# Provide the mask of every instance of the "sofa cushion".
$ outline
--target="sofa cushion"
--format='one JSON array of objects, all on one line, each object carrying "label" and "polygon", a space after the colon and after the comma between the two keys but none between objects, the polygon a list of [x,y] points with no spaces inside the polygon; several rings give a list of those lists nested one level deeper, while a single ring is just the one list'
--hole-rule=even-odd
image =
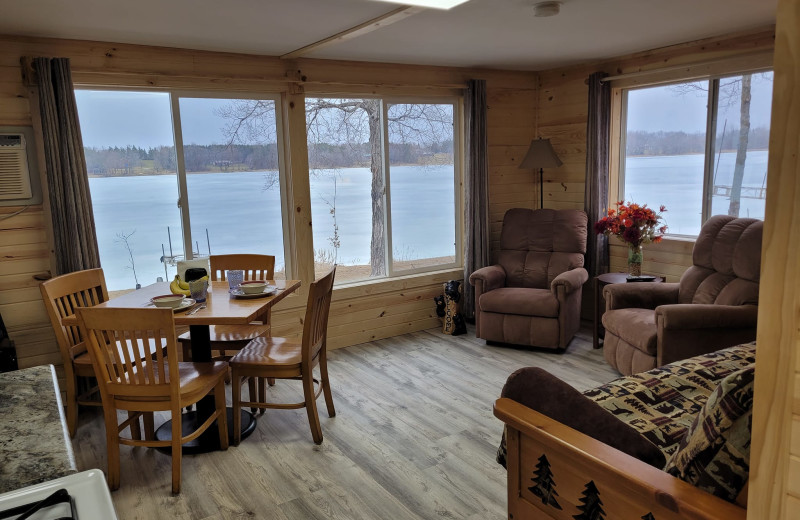
[{"label": "sofa cushion", "polygon": [[558,318],[559,302],[553,293],[548,289],[539,289],[512,287],[498,289],[482,294],[479,300],[479,304],[481,312],[493,312],[497,313]]},{"label": "sofa cushion", "polygon": [[620,338],[632,346],[651,356],[657,356],[657,329],[654,311],[649,309],[635,308],[626,308],[607,311],[602,318],[603,326],[607,331]]},{"label": "sofa cushion", "polygon": [[724,349],[711,353],[679,361],[641,373],[621,378],[583,393],[588,397],[634,429],[661,449],[668,459],[677,449],[686,432],[702,409],[709,397],[722,379],[739,370],[753,367],[755,362],[755,342]]},{"label": "sofa cushion", "polygon": [[[563,424],[658,468],[663,468],[665,461],[663,453],[654,445],[642,436],[633,428],[618,419],[568,384],[544,370],[533,367],[527,367],[516,371],[509,377],[500,396],[510,398]],[[505,438],[504,436],[498,453],[498,461],[505,466]]]},{"label": "sofa cushion", "polygon": [[735,500],[748,479],[753,398],[754,366],[729,375],[720,382],[688,429],[678,448],[666,464],[665,471],[719,497],[731,501]]}]

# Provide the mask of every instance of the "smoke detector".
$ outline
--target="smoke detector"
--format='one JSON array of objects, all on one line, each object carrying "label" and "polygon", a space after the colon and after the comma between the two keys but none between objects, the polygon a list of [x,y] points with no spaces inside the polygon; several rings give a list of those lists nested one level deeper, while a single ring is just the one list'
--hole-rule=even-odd
[{"label": "smoke detector", "polygon": [[540,2],[533,5],[533,11],[535,17],[550,17],[559,14],[562,3],[561,1],[543,1],[545,2]]}]

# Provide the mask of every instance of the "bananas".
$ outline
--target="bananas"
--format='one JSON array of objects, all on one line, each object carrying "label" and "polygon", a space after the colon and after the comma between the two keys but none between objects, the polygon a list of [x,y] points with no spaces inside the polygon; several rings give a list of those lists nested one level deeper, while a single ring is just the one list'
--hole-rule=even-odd
[{"label": "bananas", "polygon": [[[181,294],[185,296],[190,296],[189,283],[182,280],[179,275],[176,275],[174,279],[169,283],[170,291],[174,294]],[[208,281],[209,277],[207,275],[197,281]]]},{"label": "bananas", "polygon": [[[181,294],[185,296],[189,296],[190,292],[188,287],[188,283],[182,281],[179,275],[177,274],[173,280],[170,284],[170,291],[174,294]],[[186,287],[185,289],[180,285],[184,285]]]}]

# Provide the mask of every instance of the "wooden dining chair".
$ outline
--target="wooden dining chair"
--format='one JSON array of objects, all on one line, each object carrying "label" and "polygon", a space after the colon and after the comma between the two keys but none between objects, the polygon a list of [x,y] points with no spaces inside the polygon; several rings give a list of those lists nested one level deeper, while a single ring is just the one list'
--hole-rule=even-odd
[{"label": "wooden dining chair", "polygon": [[[86,341],[93,363],[103,404],[108,458],[108,485],[113,491],[120,486],[120,444],[150,447],[170,447],[172,456],[172,493],[181,493],[181,445],[196,438],[217,421],[220,446],[224,451],[228,446],[224,379],[227,373],[227,365],[223,362],[194,363],[177,361],[177,343],[172,309],[140,308],[87,308],[77,308],[78,322],[87,335]],[[215,411],[193,432],[187,435],[182,434],[181,409],[194,404],[213,391],[215,400]],[[159,441],[155,439],[153,414],[156,410],[171,412],[172,425],[171,440]],[[155,358],[149,359],[144,356],[152,344],[165,347],[166,357],[158,347]],[[144,422],[145,440],[135,439],[134,428],[138,428],[140,416]],[[127,419],[119,424],[117,410],[124,410],[129,414]],[[120,437],[120,433],[130,426],[131,438]]]},{"label": "wooden dining chair", "polygon": [[[231,254],[227,255],[210,255],[210,280],[215,281],[226,281],[226,270],[242,270],[246,273],[244,280],[274,280],[274,273],[275,257],[271,255],[245,254]],[[241,350],[250,340],[270,333],[269,319],[270,315],[259,316],[260,322],[246,325],[213,325],[209,327],[211,349],[222,355],[229,350]],[[184,359],[189,359],[191,347],[190,332],[182,333],[178,338],[183,348]]]},{"label": "wooden dining chair", "polygon": [[[77,429],[78,409],[79,405],[102,406],[94,379],[95,374],[90,357],[79,327],[63,325],[63,319],[74,316],[76,308],[93,306],[108,300],[108,294],[102,268],[74,272],[55,277],[40,284],[40,289],[56,338],[65,371],[66,413],[69,436],[74,437]],[[148,356],[154,355],[156,351],[149,351]]]},{"label": "wooden dining chair", "polygon": [[[274,280],[275,257],[271,255],[249,254],[228,254],[226,255],[211,255],[209,259],[210,275],[211,281],[226,281],[226,270],[244,270],[244,281],[253,280]],[[258,317],[258,321],[247,325],[211,325],[209,329],[211,350],[217,352],[216,360],[226,360],[231,359],[225,351],[237,351],[244,347],[251,340],[271,333],[269,310],[267,314]],[[191,337],[188,331],[177,337],[182,346],[183,360],[191,359]],[[259,379],[252,379],[248,381],[251,399],[255,398],[256,392],[265,397],[265,388],[264,381]],[[269,384],[274,384],[274,380],[270,380]]]},{"label": "wooden dining chair", "polygon": [[[260,337],[253,340],[231,359],[234,420],[234,445],[240,441],[240,408],[245,407],[289,409],[306,408],[314,442],[318,444],[323,440],[316,404],[317,397],[323,391],[329,417],[336,416],[328,377],[326,353],[327,327],[336,265],[330,272],[310,286],[301,343],[292,342],[284,338]],[[241,379],[253,377],[302,380],[304,401],[297,403],[268,403],[264,400],[241,402]],[[318,364],[320,368],[320,380],[314,379],[313,370]]]}]

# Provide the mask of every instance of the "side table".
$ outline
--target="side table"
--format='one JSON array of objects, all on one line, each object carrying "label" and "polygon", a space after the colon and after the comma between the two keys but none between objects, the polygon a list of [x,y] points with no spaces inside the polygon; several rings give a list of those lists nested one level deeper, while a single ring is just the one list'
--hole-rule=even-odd
[{"label": "side table", "polygon": [[[602,326],[601,319],[604,309],[601,312],[601,305],[603,302],[602,291],[605,286],[611,284],[627,282],[627,273],[606,273],[595,277],[593,281],[595,298],[594,307],[593,340],[593,348],[597,349],[602,347],[602,338],[605,332]],[[664,279],[656,276],[651,282],[635,282],[638,283],[662,283]]]}]

